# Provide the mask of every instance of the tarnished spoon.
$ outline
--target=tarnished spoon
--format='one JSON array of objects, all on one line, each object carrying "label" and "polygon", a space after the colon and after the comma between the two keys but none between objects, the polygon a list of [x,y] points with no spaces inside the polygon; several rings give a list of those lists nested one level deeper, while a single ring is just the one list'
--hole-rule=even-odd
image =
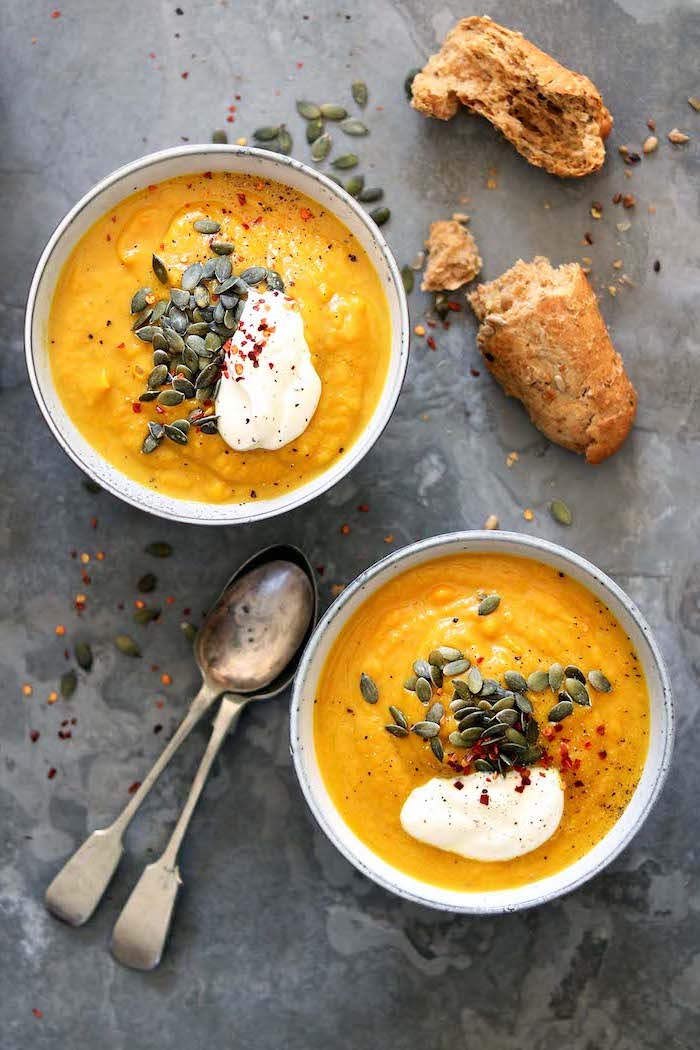
[{"label": "tarnished spoon", "polygon": [[303,553],[290,545],[276,545],[258,553],[241,567],[229,581],[196,636],[194,651],[202,676],[202,685],[180,726],[121,814],[109,827],[93,832],[54,878],[46,892],[45,903],[49,911],[75,927],[84,924],[95,911],[123,855],[123,834],[162,771],[201,718],[224,693],[240,694],[234,716],[248,700],[269,698],[281,692],[291,681],[302,646],[314,624],[317,611],[317,594],[312,571]]}]

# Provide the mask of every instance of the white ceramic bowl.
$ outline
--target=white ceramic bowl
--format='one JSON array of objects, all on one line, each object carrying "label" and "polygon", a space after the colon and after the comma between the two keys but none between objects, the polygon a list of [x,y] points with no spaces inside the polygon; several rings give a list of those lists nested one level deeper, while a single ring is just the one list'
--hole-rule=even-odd
[{"label": "white ceramic bowl", "polygon": [[[251,522],[280,514],[312,500],[344,477],[374,445],[390,418],[402,387],[408,359],[409,325],[406,299],[399,270],[383,235],[358,202],[328,178],[292,158],[253,148],[222,145],[181,146],[144,157],[120,168],[101,181],[75,205],[55,230],[38,263],[29,292],[25,323],[25,351],[31,383],[40,408],[55,437],[80,468],[116,496],[137,507],[171,520],[203,524],[234,524]],[[360,242],[380,277],[389,304],[392,332],[391,357],[385,386],[371,420],[356,442],[338,462],[306,484],[278,498],[244,503],[210,504],[164,496],[130,479],[96,452],[69,418],[54,387],[48,355],[48,321],[54,290],[62,267],[75,245],[98,218],[136,191],[169,178],[212,170],[239,172],[269,178],[297,189],[337,216]]]},{"label": "white ceramic bowl", "polygon": [[[603,572],[574,553],[549,542],[512,533],[475,531],[443,535],[418,542],[390,555],[364,572],[339,596],[318,625],[308,645],[296,677],[291,706],[291,748],[299,781],[311,810],[327,836],[359,870],[385,888],[419,904],[453,912],[480,914],[509,912],[537,905],[571,891],[601,871],[629,842],[648,815],[662,787],[671,760],[674,716],[670,684],[663,660],[647,623],[629,597]],[[314,697],[322,667],[342,627],[364,601],[383,584],[410,568],[442,556],[482,551],[526,556],[555,567],[581,583],[606,604],[629,635],[640,658],[647,681],[651,705],[650,746],[641,779],[630,802],[617,823],[589,853],[565,869],[542,880],[513,889],[471,893],[442,888],[407,875],[380,858],[354,834],[337,811],[323,782],[315,751],[313,735]]]}]

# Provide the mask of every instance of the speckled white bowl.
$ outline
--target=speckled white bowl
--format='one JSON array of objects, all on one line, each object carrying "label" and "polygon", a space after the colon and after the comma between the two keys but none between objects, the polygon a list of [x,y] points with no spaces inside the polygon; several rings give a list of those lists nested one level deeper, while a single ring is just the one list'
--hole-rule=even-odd
[{"label": "speckled white bowl", "polygon": [[[281,514],[303,504],[330,488],[350,471],[372,447],[388,423],[401,390],[408,360],[409,328],[407,304],[399,269],[383,236],[359,203],[324,175],[289,157],[253,148],[222,145],[195,145],[178,147],[143,157],[113,172],[94,187],[71,209],[52,235],[36,268],[29,293],[25,323],[25,347],[29,375],[39,407],[59,443],[83,471],[120,499],[156,515],[183,522],[214,525],[246,523]],[[392,330],[391,359],[382,395],[365,430],[346,454],[326,471],[289,493],[272,499],[241,503],[211,504],[165,496],[127,477],[100,455],[82,435],[67,414],[54,387],[48,355],[48,321],[54,290],[62,267],[75,245],[99,217],[136,191],[169,178],[212,170],[238,172],[272,179],[297,189],[337,216],[360,242],[380,277],[389,305]]]},{"label": "speckled white bowl", "polygon": [[[573,552],[544,540],[503,532],[476,531],[448,534],[427,539],[398,551],[369,568],[342,592],[321,620],[308,645],[296,677],[291,706],[291,749],[299,781],[311,810],[327,836],[356,868],[385,888],[416,903],[451,912],[482,914],[510,912],[538,905],[573,890],[598,873],[629,843],[648,815],[659,794],[671,761],[674,721],[672,695],[664,662],[648,625],[630,598],[603,572]],[[401,872],[376,855],[347,825],[332,802],[321,775],[314,746],[313,729],[314,698],[322,667],[337,636],[347,621],[374,591],[408,569],[437,558],[464,552],[503,553],[533,558],[562,571],[585,586],[607,605],[630,637],[639,656],[647,681],[651,703],[650,746],[641,779],[624,813],[610,831],[588,854],[563,870],[544,879],[510,890],[470,893],[438,887]]]}]

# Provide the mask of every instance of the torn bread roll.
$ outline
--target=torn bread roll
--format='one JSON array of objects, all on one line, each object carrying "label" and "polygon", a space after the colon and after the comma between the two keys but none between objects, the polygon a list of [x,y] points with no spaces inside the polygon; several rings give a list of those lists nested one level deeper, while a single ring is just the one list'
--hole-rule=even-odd
[{"label": "torn bread roll", "polygon": [[425,243],[429,254],[421,285],[422,291],[454,291],[475,278],[481,270],[482,262],[476,243],[472,235],[457,218],[449,220],[440,220],[431,224],[429,240]]},{"label": "torn bread roll", "polygon": [[612,126],[612,118],[595,86],[587,77],[567,69],[516,32],[501,26],[486,17],[469,17],[460,21],[445,39],[441,48],[414,79],[412,84],[413,106],[422,113],[445,120],[453,117],[461,105],[485,117],[494,124],[530,163],[561,177],[580,177],[598,170],[605,160],[604,142]]},{"label": "torn bread roll", "polygon": [[589,463],[600,463],[620,448],[633,425],[638,397],[612,344],[594,294],[580,266],[576,262],[554,269],[546,258],[538,257],[530,264],[520,260],[498,279],[478,286],[468,299],[481,325],[476,340],[489,370],[507,394],[521,400],[535,426],[550,440],[585,457]]}]

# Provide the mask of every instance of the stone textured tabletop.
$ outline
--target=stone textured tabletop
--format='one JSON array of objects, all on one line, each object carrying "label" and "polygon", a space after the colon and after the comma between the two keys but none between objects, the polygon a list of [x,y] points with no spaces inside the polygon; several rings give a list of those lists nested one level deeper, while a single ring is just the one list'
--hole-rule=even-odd
[{"label": "stone textured tabletop", "polygon": [[[685,100],[699,94],[700,4],[686,0],[495,0],[488,12],[594,79],[616,119],[606,166],[596,177],[562,183],[527,165],[487,123],[462,115],[449,125],[427,121],[407,108],[402,81],[460,16],[482,11],[454,0],[376,0],[243,3],[231,0],[54,0],[5,5],[2,36],[3,157],[0,166],[3,208],[2,493],[0,538],[3,569],[0,736],[0,1046],[5,1050],[180,1048],[452,1047],[625,1050],[696,1047],[700,1008],[700,907],[698,849],[697,677],[700,666],[700,393],[698,280],[700,117]],[[520,257],[544,253],[557,262],[588,257],[607,323],[641,396],[636,428],[621,452],[598,469],[547,443],[479,367],[472,316],[456,312],[449,330],[435,330],[436,351],[415,337],[406,385],[391,424],[371,454],[336,489],[284,519],[244,528],[198,529],[155,520],[103,494],[91,494],[40,418],[27,380],[22,351],[23,306],[33,267],[55,223],[93,183],[117,166],[145,153],[227,129],[232,142],[261,123],[287,119],[302,159],[308,158],[294,98],[345,99],[355,77],[369,82],[371,136],[359,146],[370,181],[384,185],[393,216],[385,230],[401,264],[413,258],[432,220],[467,210],[491,278]],[[507,528],[560,541],[595,561],[629,592],[655,628],[675,683],[680,723],[673,770],[659,803],[640,835],[606,873],[569,897],[530,913],[476,920],[425,911],[392,897],[358,875],[317,829],[300,795],[288,754],[286,701],[250,710],[218,762],[181,857],[185,884],[164,965],[150,976],[122,970],[107,951],[111,926],[139,871],[165,843],[206,737],[203,728],[184,747],[129,833],[124,866],[93,922],[76,931],[46,915],[41,898],[49,879],[87,831],[111,819],[170,734],[196,684],[196,671],[178,622],[197,618],[234,566],[255,549],[282,538],[300,544],[319,567],[323,600],[388,551],[432,533],[481,526],[491,513]],[[70,700],[47,703],[79,638],[92,643],[96,663]],[[136,580],[149,569],[157,573],[162,623],[137,628],[131,622]],[[655,119],[660,148],[636,166],[625,166],[617,146],[640,146]],[[124,628],[138,636],[146,658],[129,662],[113,649],[112,637]],[[575,524],[567,530],[550,519],[546,503],[556,495],[572,506]],[[172,543],[175,556],[155,563],[143,550],[154,539]],[[413,324],[423,321],[428,297],[411,294]],[[667,142],[674,126],[692,136],[684,148]],[[612,205],[619,192],[635,194],[635,208]],[[78,593],[88,595],[82,616],[73,607]],[[590,215],[593,200],[603,202],[602,219]]]}]

